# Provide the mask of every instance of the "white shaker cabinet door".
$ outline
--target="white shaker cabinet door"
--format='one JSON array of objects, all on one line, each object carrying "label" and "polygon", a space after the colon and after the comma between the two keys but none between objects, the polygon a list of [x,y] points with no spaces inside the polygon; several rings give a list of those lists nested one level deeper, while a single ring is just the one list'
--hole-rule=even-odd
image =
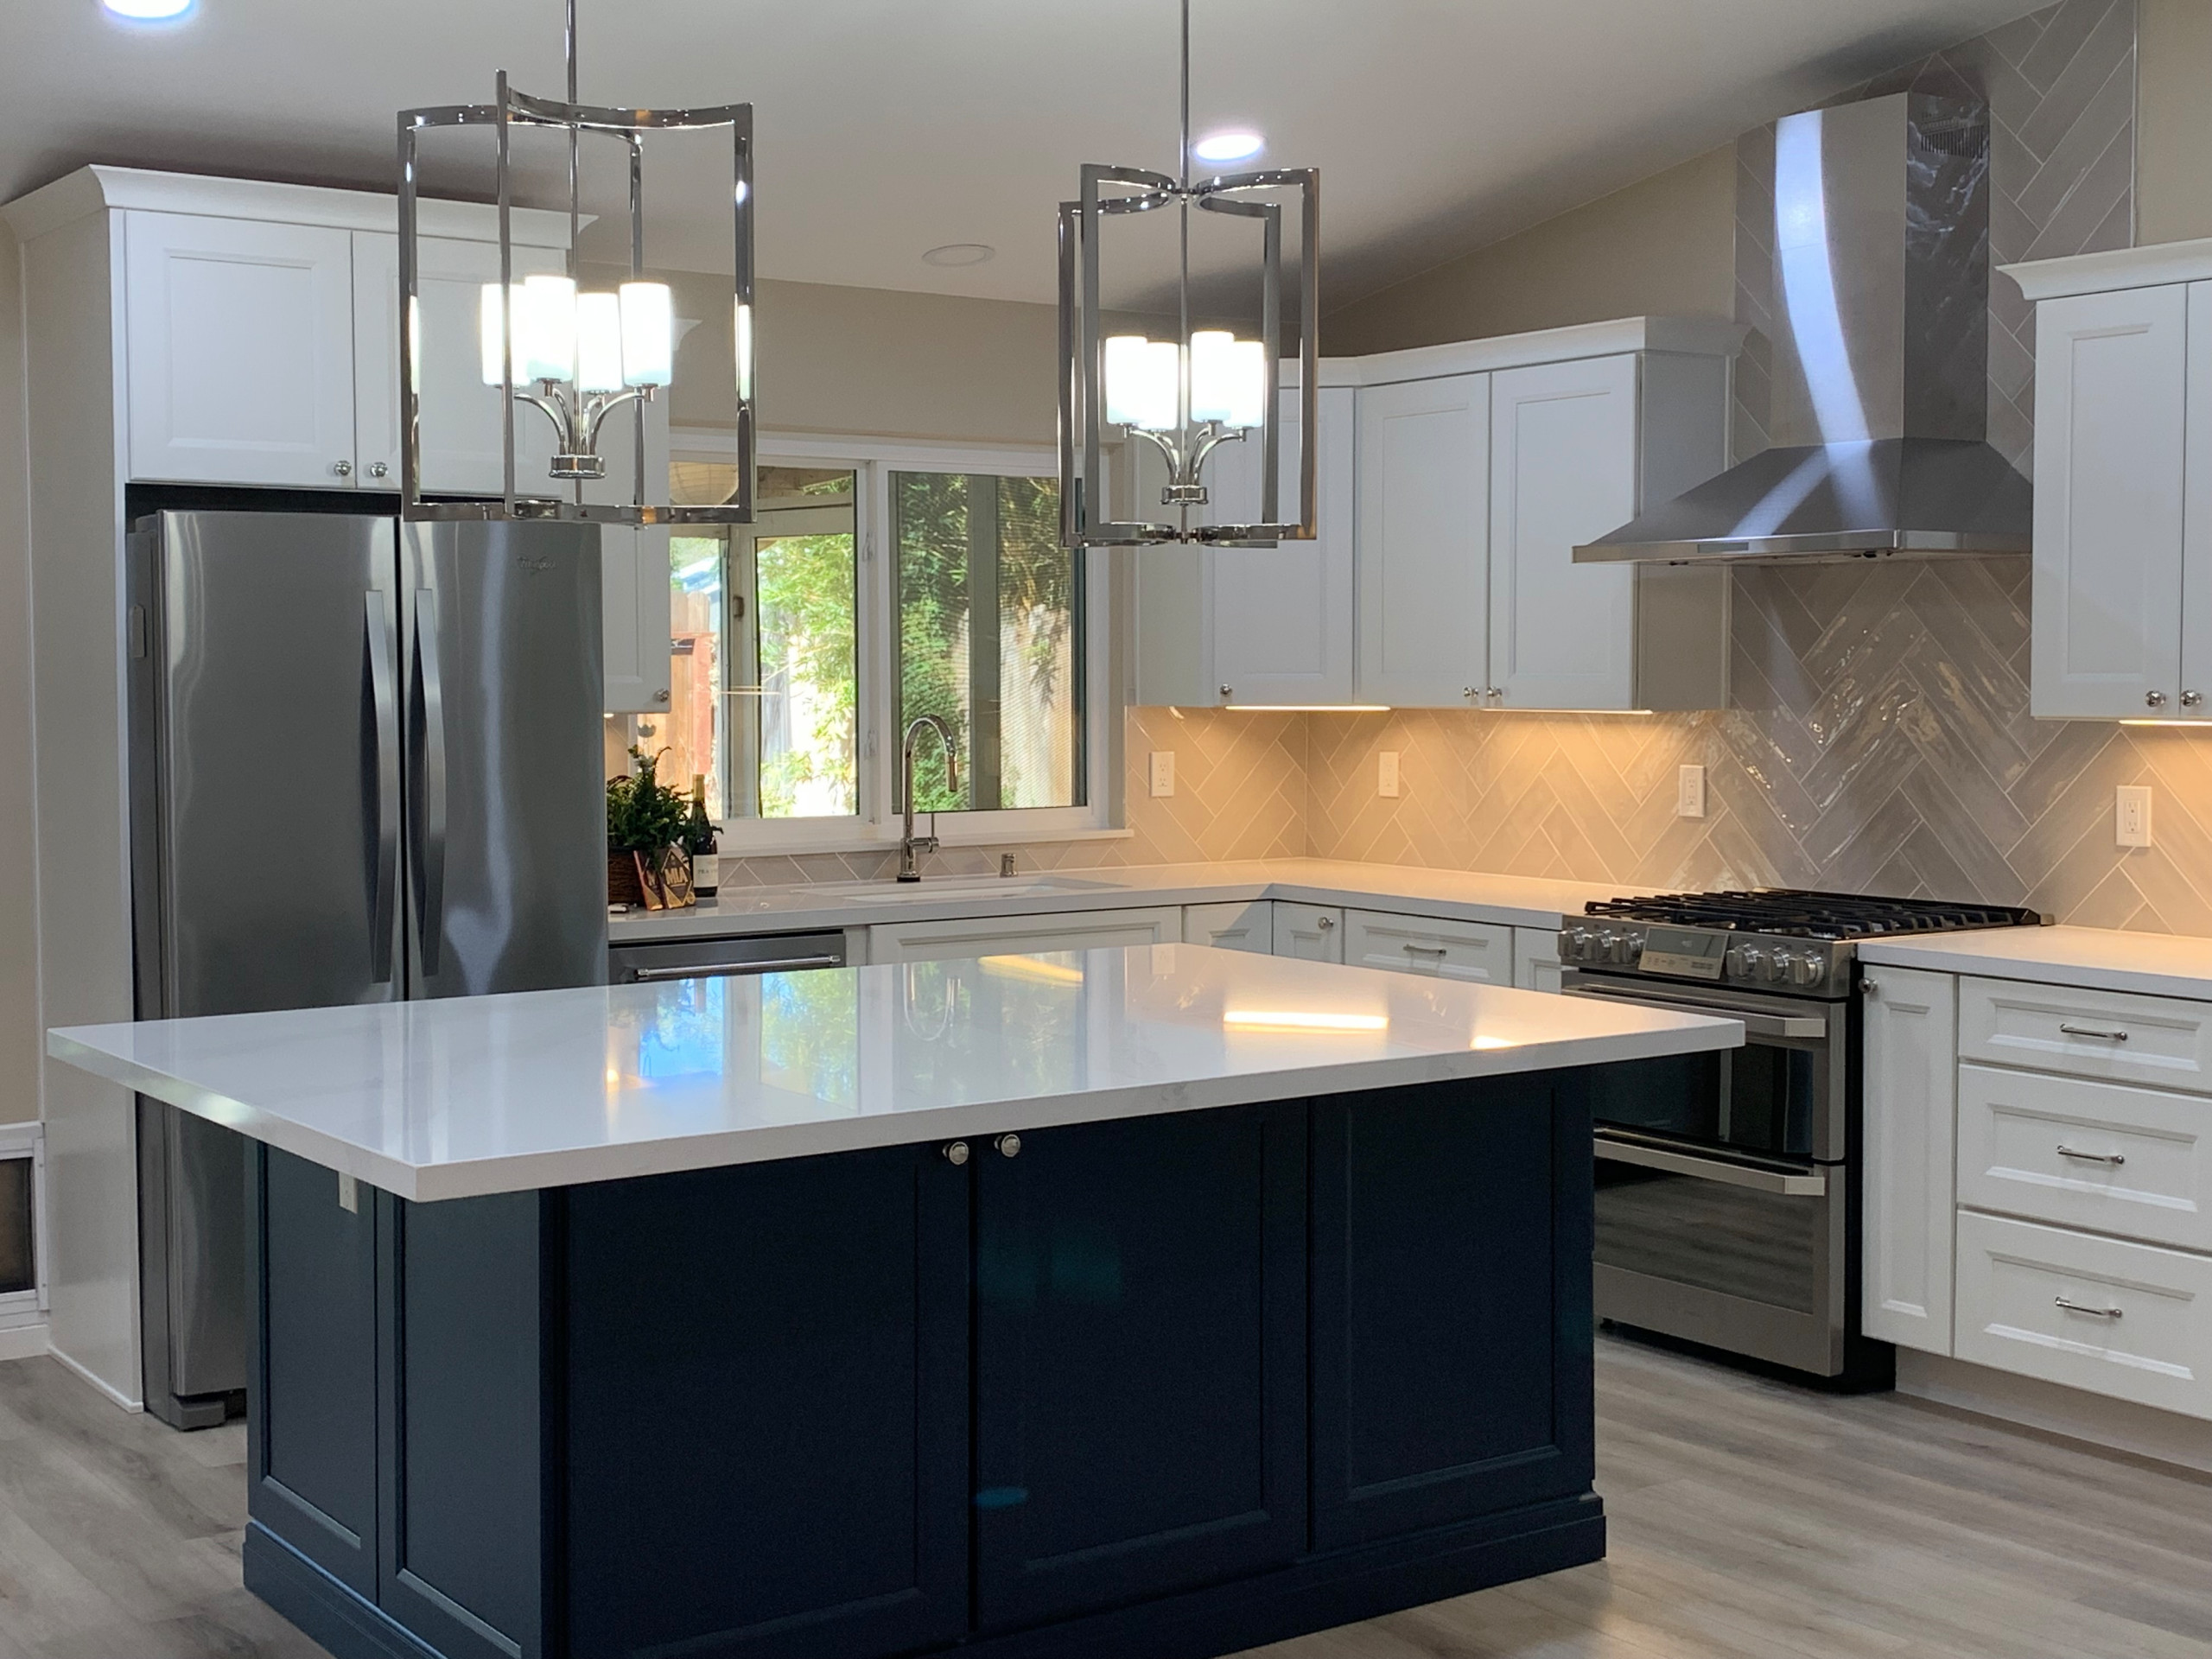
[{"label": "white shaker cabinet door", "polygon": [[1480,707],[1488,679],[1490,375],[1481,373],[1358,389],[1357,397],[1358,643],[1357,701],[1396,706]]},{"label": "white shaker cabinet door", "polygon": [[[417,240],[421,381],[421,486],[426,493],[491,495],[504,490],[504,456],[499,426],[501,392],[482,384],[480,328],[481,289],[499,280],[499,250],[494,244],[423,237]],[[353,232],[356,393],[359,480],[365,487],[397,488],[400,476],[398,245],[397,235]],[[551,486],[530,462],[531,440],[550,438],[551,426],[542,413],[524,404],[516,413],[518,489],[543,494]],[[514,276],[564,270],[563,256],[553,249],[516,248]]]},{"label": "white shaker cabinet door", "polygon": [[1184,906],[1183,911],[1182,941],[1186,944],[1267,955],[1273,954],[1273,905],[1268,900],[1231,901]]},{"label": "white shaker cabinet door", "polygon": [[1957,979],[1948,975],[1884,966],[1864,970],[1864,1187],[1862,1325],[1867,1336],[1946,1356],[1952,1351],[1953,1315]]},{"label": "white shaker cabinet door", "polygon": [[2176,713],[2181,689],[2185,371],[2188,289],[2180,284],[2045,300],[2037,308],[2031,682],[2031,711],[2038,718],[2120,718]]},{"label": "white shaker cabinet door", "polygon": [[[1353,691],[1353,547],[1356,479],[1355,391],[1325,387],[1319,392],[1320,445],[1317,456],[1317,540],[1284,540],[1274,548],[1218,548],[1203,554],[1213,567],[1214,668],[1219,683],[1230,688],[1223,700],[1240,704],[1338,704],[1351,702]],[[1261,457],[1255,439],[1217,448],[1212,463],[1223,471],[1213,519],[1255,521],[1268,512],[1261,499]],[[1297,517],[1302,435],[1299,393],[1282,392],[1277,511],[1286,521]]]},{"label": "white shaker cabinet door", "polygon": [[130,476],[136,480],[345,488],[356,484],[352,240],[342,229],[135,211],[124,214]]},{"label": "white shaker cabinet door", "polygon": [[2183,634],[2179,706],[2164,711],[2183,717],[2212,720],[2212,282],[2200,281],[2189,285],[2187,302],[2186,416],[2184,442],[2184,531],[2181,613]]},{"label": "white shaker cabinet door", "polygon": [[1273,956],[1339,963],[1344,961],[1344,913],[1342,909],[1277,900],[1273,905]]},{"label": "white shaker cabinet door", "polygon": [[1622,525],[1636,515],[1637,484],[1637,362],[1632,354],[1501,371],[1491,376],[1490,499],[1490,665],[1499,706],[1516,709],[1613,709],[1635,707],[1635,572],[1629,564],[1575,564],[1572,549]]}]

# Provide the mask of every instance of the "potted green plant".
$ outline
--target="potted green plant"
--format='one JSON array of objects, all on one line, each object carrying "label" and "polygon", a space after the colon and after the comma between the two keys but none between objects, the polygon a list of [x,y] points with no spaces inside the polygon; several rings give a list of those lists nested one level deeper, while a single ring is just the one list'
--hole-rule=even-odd
[{"label": "potted green plant", "polygon": [[690,804],[681,794],[660,783],[655,773],[659,756],[634,747],[629,751],[633,761],[632,772],[607,780],[608,904],[650,905],[645,885],[646,874],[658,872],[664,859],[683,841]]}]

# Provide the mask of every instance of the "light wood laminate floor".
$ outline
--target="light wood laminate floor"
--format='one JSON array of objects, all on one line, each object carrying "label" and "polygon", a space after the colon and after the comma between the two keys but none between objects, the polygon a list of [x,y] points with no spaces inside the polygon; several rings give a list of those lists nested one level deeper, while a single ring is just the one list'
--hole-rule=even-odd
[{"label": "light wood laminate floor", "polygon": [[[1611,1516],[1611,1557],[1604,1563],[1275,1645],[1247,1659],[2212,1659],[2212,1483],[1891,1396],[1830,1398],[1607,1338],[1599,1343],[1599,1485]],[[118,1411],[53,1361],[0,1363],[0,1659],[313,1659],[322,1653],[238,1586],[245,1445],[240,1425],[186,1436]]]}]

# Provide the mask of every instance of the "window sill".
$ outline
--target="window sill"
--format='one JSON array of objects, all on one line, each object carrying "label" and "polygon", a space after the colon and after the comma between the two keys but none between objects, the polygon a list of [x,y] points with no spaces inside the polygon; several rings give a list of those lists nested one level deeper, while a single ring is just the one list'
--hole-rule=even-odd
[{"label": "window sill", "polygon": [[[719,828],[721,856],[738,858],[895,852],[901,844],[900,827],[835,820],[812,820],[741,830],[726,823]],[[941,815],[935,832],[944,848],[1020,847],[1023,845],[1128,839],[1135,834],[1129,828],[1061,821],[1027,824],[1007,822],[1010,814],[988,824],[957,825],[949,815]],[[917,815],[917,831],[928,834],[928,814]],[[1060,817],[1058,812],[1044,809],[1039,817]]]}]

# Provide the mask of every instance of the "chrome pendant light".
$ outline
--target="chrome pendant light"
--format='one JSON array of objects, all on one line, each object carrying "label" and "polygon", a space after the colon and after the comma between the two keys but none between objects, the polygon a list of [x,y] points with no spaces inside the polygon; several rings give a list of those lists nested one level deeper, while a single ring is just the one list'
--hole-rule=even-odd
[{"label": "chrome pendant light", "polygon": [[[578,100],[576,0],[565,0],[566,99],[557,101],[524,94],[499,71],[493,104],[404,110],[398,115],[402,511],[409,519],[554,519],[638,524],[752,523],[755,483],[752,105],[746,104],[674,111],[582,105]],[[644,200],[648,136],[726,131],[731,185],[711,212],[728,212],[734,261],[729,302],[734,344],[728,403],[738,483],[728,503],[714,505],[672,505],[667,478],[648,475],[645,410],[673,382],[677,329],[672,288],[647,276]],[[477,327],[481,384],[499,389],[503,413],[504,493],[497,502],[424,499],[421,471],[422,316],[419,177],[421,136],[429,129],[487,126],[495,132],[499,281],[482,284]],[[518,273],[513,137],[518,128],[566,135],[568,233],[564,270]],[[580,288],[577,237],[590,219],[582,212],[582,149],[587,138],[623,145],[627,166],[627,279],[600,292]],[[624,445],[632,486],[625,501],[588,486],[607,478],[613,444]],[[543,451],[518,434],[547,429],[518,413],[527,407],[544,416],[551,431]]]},{"label": "chrome pendant light", "polygon": [[[1296,201],[1299,228],[1297,310],[1301,433],[1316,431],[1318,365],[1318,168],[1277,168],[1193,179],[1191,119],[1191,4],[1181,0],[1179,163],[1175,177],[1139,168],[1085,164],[1078,199],[1059,207],[1059,438],[1063,543],[1070,546],[1191,543],[1261,546],[1316,537],[1316,444],[1300,444],[1296,517],[1286,519],[1279,505],[1285,206]],[[1116,219],[1170,208],[1179,215],[1175,337],[1165,340],[1107,331],[1101,276],[1104,226]],[[1253,220],[1257,227],[1258,338],[1240,339],[1229,330],[1194,327],[1191,268],[1192,210]],[[1141,444],[1157,452],[1167,474],[1157,496],[1164,515],[1115,521],[1106,501],[1107,445],[1119,442],[1132,465]],[[1210,463],[1228,442],[1258,446],[1258,520],[1211,524]]]}]

